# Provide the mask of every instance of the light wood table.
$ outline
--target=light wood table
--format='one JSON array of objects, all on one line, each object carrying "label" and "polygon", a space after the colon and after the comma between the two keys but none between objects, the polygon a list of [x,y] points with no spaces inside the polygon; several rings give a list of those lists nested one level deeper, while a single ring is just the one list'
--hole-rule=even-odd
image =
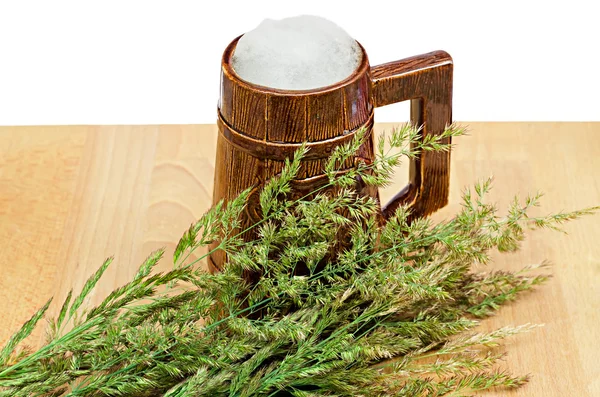
[{"label": "light wood table", "polygon": [[[214,125],[165,126],[104,126],[0,127],[0,345],[49,298],[55,296],[52,314],[71,288],[77,290],[106,257],[115,255],[115,263],[91,299],[93,303],[130,278],[138,265],[150,251],[166,246],[168,258],[183,231],[211,205],[216,129]],[[527,323],[544,323],[545,327],[510,340],[504,365],[515,373],[533,375],[531,383],[516,394],[526,396],[600,396],[600,216],[596,215],[567,225],[568,236],[548,231],[530,232],[521,252],[496,256],[492,268],[511,269],[548,259],[554,263],[552,280],[522,300],[504,307],[498,316],[483,322],[482,329]],[[546,193],[540,212],[568,210],[600,204],[600,123],[469,123],[470,136],[457,139],[452,161],[450,205],[436,214],[435,219],[448,218],[458,209],[461,188],[493,174],[496,187],[491,197],[501,208],[506,206],[515,193],[522,195],[540,190]],[[406,168],[399,173],[397,184],[382,193],[383,199],[390,197],[406,178]],[[44,337],[39,331],[29,341],[35,345]],[[160,269],[169,269],[172,261],[164,259]],[[378,130],[388,129],[393,125],[377,125]]]}]

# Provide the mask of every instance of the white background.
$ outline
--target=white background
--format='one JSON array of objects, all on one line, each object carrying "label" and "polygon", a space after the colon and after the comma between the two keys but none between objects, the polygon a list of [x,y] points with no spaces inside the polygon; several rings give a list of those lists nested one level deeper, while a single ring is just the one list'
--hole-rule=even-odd
[{"label": "white background", "polygon": [[[597,1],[480,1],[329,1],[325,0],[231,1],[151,1],[147,0],[55,1],[0,0],[0,125],[73,124],[131,124],[214,123],[218,91],[220,58],[225,47],[233,38],[254,27],[265,17],[279,18],[301,14],[317,14],[330,19],[342,26],[366,48],[372,65],[443,48],[453,56],[455,64],[454,101],[454,119],[461,121],[600,120],[600,15],[594,5]],[[407,105],[378,110],[377,121],[401,121],[407,118]]]}]

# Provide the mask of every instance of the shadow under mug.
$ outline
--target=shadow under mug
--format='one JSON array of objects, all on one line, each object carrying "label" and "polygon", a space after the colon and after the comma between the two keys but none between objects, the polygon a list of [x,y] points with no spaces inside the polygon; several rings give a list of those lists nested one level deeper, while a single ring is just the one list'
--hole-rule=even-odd
[{"label": "shadow under mug", "polygon": [[[248,187],[254,186],[242,219],[241,231],[261,220],[258,197],[263,184],[282,170],[286,158],[290,158],[302,142],[308,142],[309,149],[293,187],[300,194],[308,193],[327,182],[322,169],[335,146],[351,141],[356,131],[364,127],[369,135],[357,154],[357,158],[368,161],[374,159],[374,140],[372,135],[373,108],[407,100],[411,100],[410,119],[413,125],[422,127],[422,137],[441,133],[452,123],[452,96],[453,64],[451,56],[443,51],[437,51],[371,67],[366,53],[361,44],[362,60],[357,69],[347,78],[330,86],[307,90],[283,90],[253,84],[241,79],[232,68],[232,58],[239,36],[227,46],[222,57],[220,97],[218,104],[218,136],[215,166],[213,204],[233,199]],[[425,216],[447,205],[449,191],[450,151],[440,152],[423,152],[409,163],[409,183],[382,208],[382,220],[390,217],[400,205],[410,205],[412,217]],[[209,270],[214,271],[221,269],[225,262],[225,253],[219,250],[209,256]],[[250,230],[242,236],[247,241],[256,237],[255,230]],[[366,193],[379,199],[378,190],[371,189]],[[355,164],[344,164],[349,168]]]}]

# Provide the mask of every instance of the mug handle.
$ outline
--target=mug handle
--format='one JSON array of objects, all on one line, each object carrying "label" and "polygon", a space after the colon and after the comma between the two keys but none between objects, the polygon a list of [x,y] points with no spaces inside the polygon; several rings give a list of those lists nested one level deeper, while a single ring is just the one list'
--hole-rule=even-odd
[{"label": "mug handle", "polygon": [[[372,104],[377,107],[407,100],[411,101],[410,110],[412,126],[422,126],[421,136],[440,134],[452,123],[452,97],[453,61],[449,54],[443,51],[436,51],[376,66],[370,68]],[[422,153],[410,162],[409,171],[409,183],[381,209],[385,219],[391,217],[399,206],[408,205],[411,210],[411,218],[424,217],[448,204],[450,175],[450,151],[428,151]],[[450,137],[444,143],[450,143]]]}]

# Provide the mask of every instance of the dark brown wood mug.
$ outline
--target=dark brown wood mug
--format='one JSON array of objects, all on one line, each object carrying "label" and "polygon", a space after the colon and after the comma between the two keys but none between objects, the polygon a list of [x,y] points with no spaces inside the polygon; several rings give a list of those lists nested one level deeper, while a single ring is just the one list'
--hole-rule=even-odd
[{"label": "dark brown wood mug", "polygon": [[[370,135],[357,154],[359,158],[372,160],[374,156],[374,141],[372,136],[373,108],[411,99],[411,124],[423,126],[422,135],[441,134],[452,121],[452,90],[453,68],[452,58],[445,51],[437,51],[371,67],[363,47],[359,45],[362,52],[362,60],[358,68],[345,80],[322,88],[306,90],[281,90],[253,84],[241,79],[232,68],[231,60],[239,37],[228,45],[222,58],[220,99],[218,105],[218,136],[216,157],[213,202],[232,199],[248,187],[255,186],[242,221],[242,231],[260,219],[258,196],[263,183],[280,172],[286,158],[290,158],[302,142],[308,142],[309,151],[303,162],[294,190],[309,192],[327,179],[323,174],[323,167],[335,146],[350,141],[358,129],[365,126]],[[409,204],[414,216],[425,216],[446,205],[448,200],[450,152],[426,152],[410,162],[409,184],[382,208],[383,219],[389,218],[400,205]],[[225,262],[225,254],[219,250],[210,255],[209,266],[211,271],[220,270]],[[254,238],[254,231],[244,234],[245,240]],[[379,198],[375,189],[370,194]]]}]

